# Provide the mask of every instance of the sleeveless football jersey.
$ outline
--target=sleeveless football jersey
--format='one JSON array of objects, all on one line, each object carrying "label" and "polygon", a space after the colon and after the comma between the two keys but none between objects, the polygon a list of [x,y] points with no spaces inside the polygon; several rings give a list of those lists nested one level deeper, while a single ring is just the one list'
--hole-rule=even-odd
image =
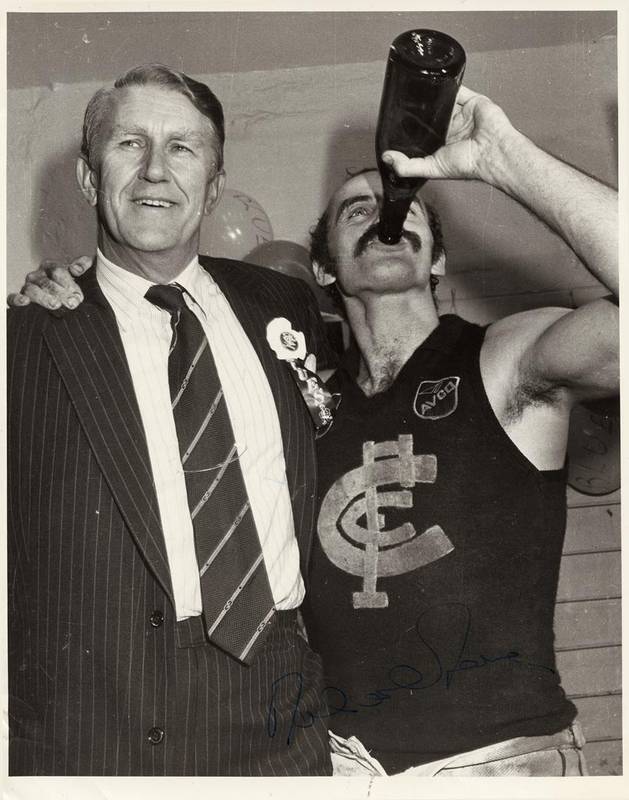
[{"label": "sleeveless football jersey", "polygon": [[565,471],[538,471],[519,451],[500,426],[490,406],[482,384],[478,360],[485,329],[448,314],[410,358],[389,390],[366,398],[345,363],[332,379],[343,396],[332,428],[319,440],[320,508],[304,613],[311,644],[322,656],[327,683],[326,698],[330,708],[329,728],[342,736],[356,735],[390,774],[432,760],[518,736],[551,734],[572,722],[577,712],[562,690],[553,651],[553,615],[565,527]]}]

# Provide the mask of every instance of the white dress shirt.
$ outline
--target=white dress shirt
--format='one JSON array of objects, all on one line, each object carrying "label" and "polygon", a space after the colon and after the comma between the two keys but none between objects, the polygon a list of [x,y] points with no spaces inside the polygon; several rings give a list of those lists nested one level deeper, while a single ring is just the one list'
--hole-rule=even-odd
[{"label": "white dress shirt", "polygon": [[[239,454],[241,468],[257,529],[276,608],[282,610],[299,606],[305,593],[299,569],[299,555],[286,476],[281,432],[275,404],[266,376],[253,347],[219,287],[196,258],[174,279],[190,293],[194,302],[185,294],[186,301],[201,323],[211,348],[223,389]],[[169,314],[144,298],[151,282],[112,263],[97,251],[97,281],[114,311],[128,362],[145,432],[165,540],[178,620],[200,614],[202,605],[192,526],[168,383],[168,354],[172,333]]]}]

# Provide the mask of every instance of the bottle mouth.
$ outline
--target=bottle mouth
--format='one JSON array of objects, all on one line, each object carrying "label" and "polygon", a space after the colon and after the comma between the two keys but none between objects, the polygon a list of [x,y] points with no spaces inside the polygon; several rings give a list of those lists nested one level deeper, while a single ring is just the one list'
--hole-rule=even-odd
[{"label": "bottle mouth", "polygon": [[391,45],[391,49],[397,53],[401,59],[414,67],[427,71],[435,71],[440,72],[451,66],[460,62],[465,58],[462,48],[456,41],[447,35],[437,31],[425,29],[408,31],[398,36]]}]

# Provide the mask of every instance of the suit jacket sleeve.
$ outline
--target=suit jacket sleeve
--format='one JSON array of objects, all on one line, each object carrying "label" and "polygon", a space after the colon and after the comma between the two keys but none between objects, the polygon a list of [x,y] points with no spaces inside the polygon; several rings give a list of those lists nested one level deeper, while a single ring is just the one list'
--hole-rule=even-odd
[{"label": "suit jacket sleeve", "polygon": [[7,519],[8,535],[7,547],[8,563],[8,654],[10,753],[10,771],[13,775],[28,772],[27,764],[34,764],[36,742],[41,740],[40,720],[35,693],[37,665],[33,655],[31,621],[32,588],[28,577],[31,545],[29,541],[27,519],[30,510],[21,503],[23,483],[28,479],[26,467],[27,456],[20,446],[20,434],[23,429],[37,425],[37,420],[29,417],[27,397],[42,355],[43,340],[40,334],[47,318],[38,309],[10,309],[7,316],[7,393],[8,439],[7,485],[8,511]]}]

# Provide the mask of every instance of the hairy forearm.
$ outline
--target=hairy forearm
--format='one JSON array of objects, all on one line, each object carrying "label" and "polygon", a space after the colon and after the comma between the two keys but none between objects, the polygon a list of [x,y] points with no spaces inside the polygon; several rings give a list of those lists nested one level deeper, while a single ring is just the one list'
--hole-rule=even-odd
[{"label": "hairy forearm", "polygon": [[491,159],[491,173],[488,181],[527,207],[562,237],[593,275],[618,297],[618,211],[617,192],[543,151],[521,133],[514,130],[502,139],[497,150],[498,156]]}]

